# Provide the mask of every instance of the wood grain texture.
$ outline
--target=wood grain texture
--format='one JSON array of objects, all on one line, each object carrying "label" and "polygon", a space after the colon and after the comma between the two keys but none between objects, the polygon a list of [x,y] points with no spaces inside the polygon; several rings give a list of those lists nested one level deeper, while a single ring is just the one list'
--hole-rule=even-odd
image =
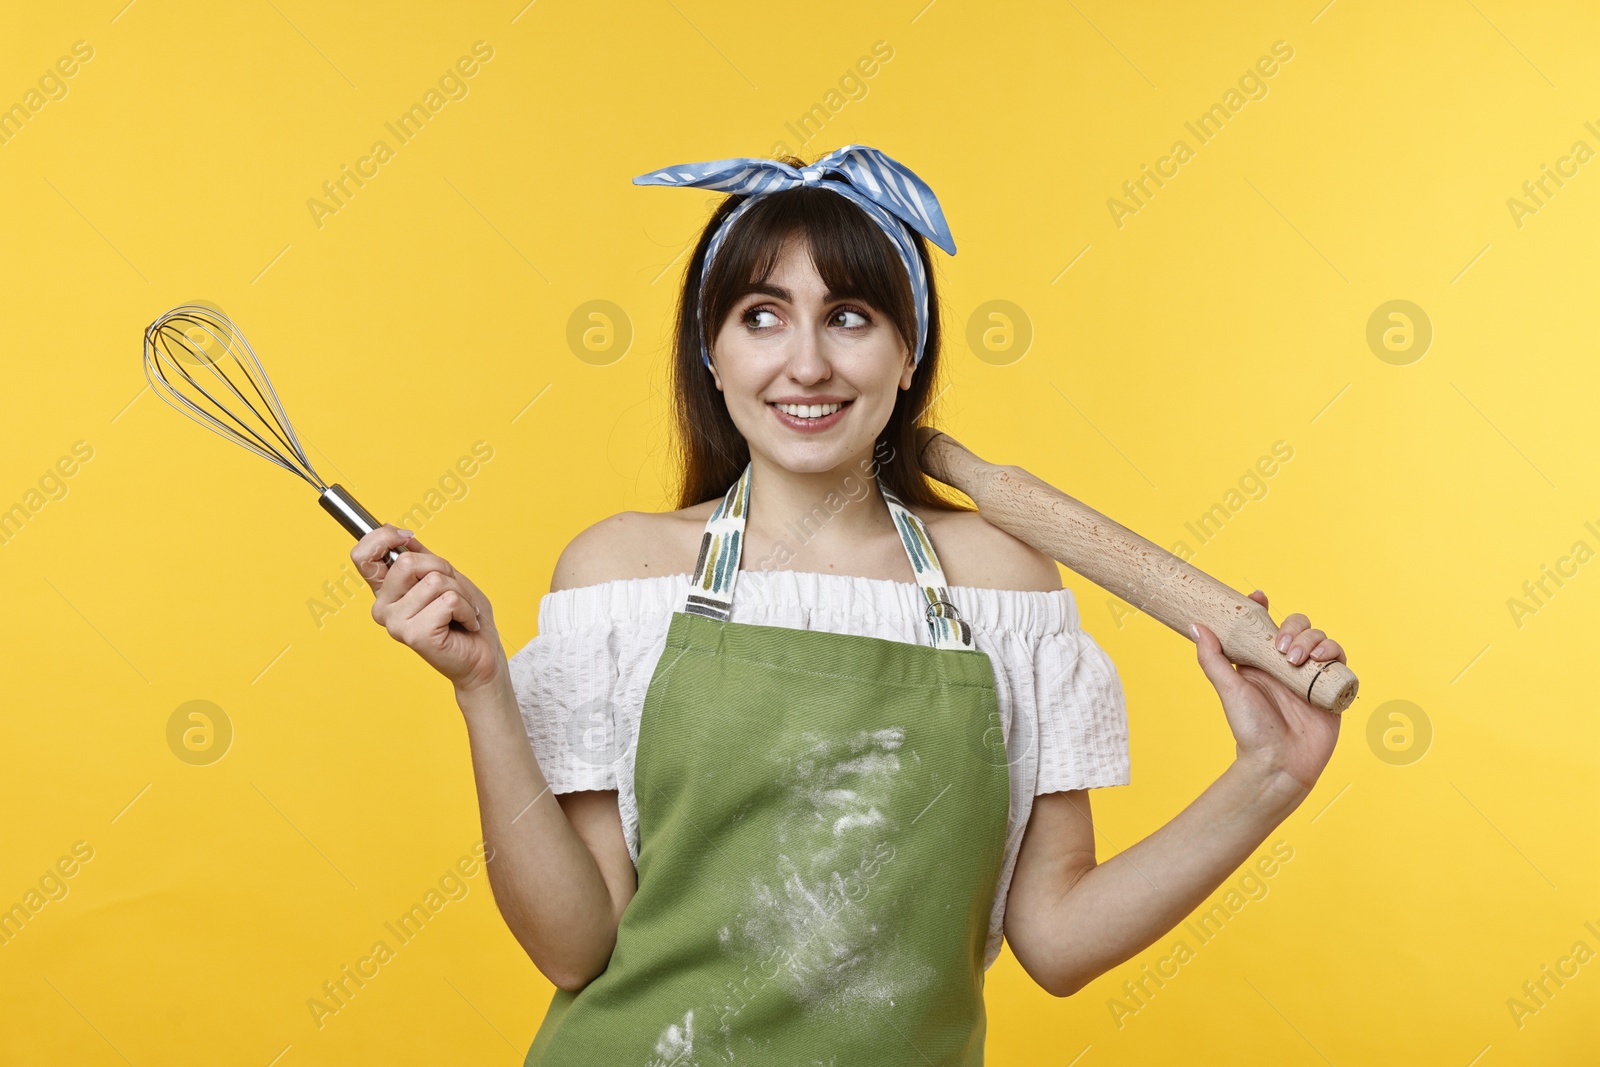
[{"label": "wood grain texture", "polygon": [[1359,679],[1341,662],[1291,664],[1273,645],[1279,626],[1259,604],[1143,537],[1019,467],[987,463],[944,432],[924,426],[918,430],[922,467],[932,476],[968,495],[986,519],[1193,641],[1187,629],[1191,623],[1203,624],[1216,633],[1230,661],[1263,669],[1322,710],[1342,713],[1356,697]]}]

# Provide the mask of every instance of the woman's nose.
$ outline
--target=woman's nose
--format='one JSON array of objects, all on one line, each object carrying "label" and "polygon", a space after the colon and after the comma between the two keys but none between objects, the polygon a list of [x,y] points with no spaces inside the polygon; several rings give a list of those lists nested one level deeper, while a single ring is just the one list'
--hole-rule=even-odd
[{"label": "woman's nose", "polygon": [[787,350],[789,375],[799,380],[813,380],[827,376],[829,369],[823,333],[825,326],[821,325],[813,326],[808,324],[792,333]]}]

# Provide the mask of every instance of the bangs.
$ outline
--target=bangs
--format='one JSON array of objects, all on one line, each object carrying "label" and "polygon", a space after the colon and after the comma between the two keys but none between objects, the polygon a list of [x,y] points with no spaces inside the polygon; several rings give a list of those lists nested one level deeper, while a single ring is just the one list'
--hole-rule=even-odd
[{"label": "bangs", "polygon": [[794,236],[808,249],[812,263],[830,293],[865,302],[891,319],[908,349],[916,342],[916,311],[906,270],[892,241],[865,212],[844,197],[826,190],[801,187],[765,196],[735,223],[714,260],[702,297],[707,351],[723,322],[737,302],[769,279],[778,264],[785,242]]}]

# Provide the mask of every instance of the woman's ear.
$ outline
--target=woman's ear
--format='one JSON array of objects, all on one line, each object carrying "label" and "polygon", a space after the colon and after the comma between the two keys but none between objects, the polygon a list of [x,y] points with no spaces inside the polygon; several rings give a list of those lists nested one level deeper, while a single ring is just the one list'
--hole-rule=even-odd
[{"label": "woman's ear", "polygon": [[905,356],[905,362],[900,379],[900,389],[905,390],[910,388],[916,368],[916,364],[912,360],[908,350]]}]

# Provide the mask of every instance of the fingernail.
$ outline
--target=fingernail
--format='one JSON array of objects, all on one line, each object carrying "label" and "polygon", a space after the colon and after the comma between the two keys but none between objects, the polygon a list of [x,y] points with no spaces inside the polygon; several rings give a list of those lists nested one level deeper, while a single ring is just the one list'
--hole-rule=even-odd
[{"label": "fingernail", "polygon": [[1290,663],[1297,665],[1305,659],[1305,653],[1303,649],[1295,648],[1287,657]]},{"label": "fingernail", "polygon": [[1199,640],[1199,635],[1197,627],[1195,624],[1191,623],[1189,626],[1189,631],[1193,639],[1197,641]]},{"label": "fingernail", "polygon": [[1287,649],[1291,639],[1290,635],[1286,634],[1280,636],[1277,643],[1277,650],[1281,652],[1285,651]]},{"label": "fingernail", "polygon": [[408,529],[399,529],[398,532],[408,538],[413,537],[413,532]]}]

